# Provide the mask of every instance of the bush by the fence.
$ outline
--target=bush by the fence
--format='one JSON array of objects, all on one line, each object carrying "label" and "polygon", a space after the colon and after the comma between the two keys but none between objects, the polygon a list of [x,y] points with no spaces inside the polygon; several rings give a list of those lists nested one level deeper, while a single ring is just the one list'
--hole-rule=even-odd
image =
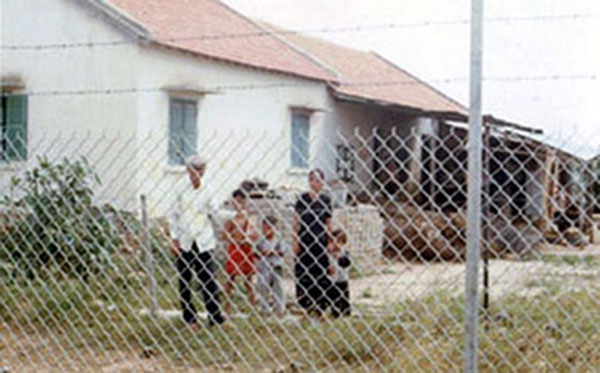
[{"label": "bush by the fence", "polygon": [[24,172],[22,176],[13,178],[10,193],[1,202],[4,218],[3,226],[0,230],[0,257],[14,264],[16,274],[32,278],[55,271],[67,276],[80,276],[86,279],[89,274],[96,272],[109,262],[111,250],[120,244],[120,236],[107,216],[106,207],[102,208],[94,204],[93,186],[101,182],[84,157],[73,162],[67,159],[52,164],[47,158],[38,158],[36,166]]}]

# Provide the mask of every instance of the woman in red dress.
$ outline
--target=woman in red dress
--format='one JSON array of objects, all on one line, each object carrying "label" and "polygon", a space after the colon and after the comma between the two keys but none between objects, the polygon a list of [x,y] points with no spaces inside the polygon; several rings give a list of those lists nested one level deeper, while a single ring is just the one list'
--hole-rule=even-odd
[{"label": "woman in red dress", "polygon": [[244,282],[249,302],[254,307],[255,301],[252,279],[255,269],[253,251],[253,243],[257,238],[257,233],[251,232],[246,205],[246,194],[241,190],[236,190],[233,194],[233,203],[236,210],[236,215],[225,223],[224,237],[227,243],[227,259],[226,266],[227,280],[225,286],[226,301],[224,307],[225,313],[229,312],[231,296],[236,278],[241,275]]}]

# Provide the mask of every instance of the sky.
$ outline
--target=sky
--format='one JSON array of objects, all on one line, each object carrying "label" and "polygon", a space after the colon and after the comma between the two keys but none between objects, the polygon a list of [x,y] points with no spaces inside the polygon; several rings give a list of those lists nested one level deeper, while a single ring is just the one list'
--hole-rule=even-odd
[{"label": "sky", "polygon": [[[583,157],[590,157],[600,152],[600,117],[595,113],[600,104],[600,0],[485,0],[484,5],[484,73],[483,97],[484,113],[532,127],[543,129],[545,133],[543,139]],[[470,42],[470,25],[466,22],[444,22],[470,19],[470,0],[223,0],[230,6],[248,16],[271,22],[292,30],[336,29],[348,27],[394,24],[408,27],[367,28],[361,31],[329,32],[309,32],[314,36],[359,49],[375,51],[467,106],[469,95],[468,87]],[[447,79],[459,79],[460,81],[442,82]]]}]

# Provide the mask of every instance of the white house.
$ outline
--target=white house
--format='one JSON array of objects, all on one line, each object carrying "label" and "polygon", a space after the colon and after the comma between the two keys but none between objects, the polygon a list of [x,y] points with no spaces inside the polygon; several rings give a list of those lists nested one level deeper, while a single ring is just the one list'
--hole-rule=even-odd
[{"label": "white house", "polygon": [[[374,176],[373,152],[378,150],[369,135],[374,127],[407,135],[438,131],[442,119],[466,120],[466,108],[376,54],[353,50],[299,34],[282,32],[273,26],[253,21],[217,0],[8,0],[2,2],[2,62],[0,75],[2,86],[2,183],[35,161],[36,155],[47,154],[53,157],[85,155],[98,172],[103,183],[98,196],[122,207],[134,207],[140,194],[147,193],[154,212],[161,213],[168,202],[168,193],[183,170],[182,161],[188,154],[201,153],[210,159],[208,176],[216,197],[222,199],[244,178],[260,177],[275,185],[303,186],[309,167],[322,167],[330,180],[340,177],[340,159],[349,146],[357,160],[354,164],[358,187],[367,187]],[[363,144],[350,136],[357,131],[367,143]]]}]

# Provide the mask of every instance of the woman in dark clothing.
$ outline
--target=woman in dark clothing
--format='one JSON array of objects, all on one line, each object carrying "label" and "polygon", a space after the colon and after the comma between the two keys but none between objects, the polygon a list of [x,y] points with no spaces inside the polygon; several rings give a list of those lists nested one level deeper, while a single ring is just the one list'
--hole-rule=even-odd
[{"label": "woman in dark clothing", "polygon": [[322,193],[322,189],[324,181],[324,173],[317,168],[309,173],[309,182],[311,191],[300,196],[295,206],[295,230],[294,249],[296,256],[295,261],[296,293],[298,305],[309,314],[315,312],[318,317],[327,306],[326,294],[330,285],[328,276],[329,260],[327,250],[327,245],[330,237],[332,212],[331,199],[326,195]]}]

